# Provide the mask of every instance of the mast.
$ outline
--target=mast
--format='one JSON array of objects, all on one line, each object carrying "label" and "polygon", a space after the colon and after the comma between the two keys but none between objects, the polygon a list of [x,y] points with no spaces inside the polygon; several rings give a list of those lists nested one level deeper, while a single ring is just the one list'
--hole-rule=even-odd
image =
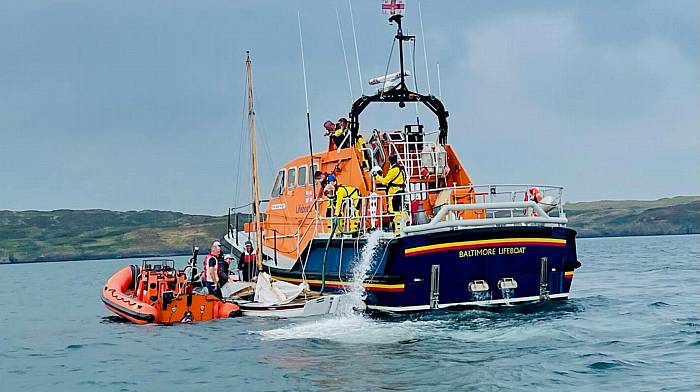
[{"label": "mast", "polygon": [[246,51],[246,70],[247,90],[248,112],[248,125],[250,136],[251,167],[252,183],[252,198],[253,202],[252,206],[254,223],[256,232],[255,250],[256,252],[256,262],[258,271],[262,271],[262,254],[261,249],[262,239],[262,230],[260,222],[260,214],[259,210],[260,204],[259,189],[257,167],[255,121],[253,86],[253,80],[252,63],[249,51]]}]

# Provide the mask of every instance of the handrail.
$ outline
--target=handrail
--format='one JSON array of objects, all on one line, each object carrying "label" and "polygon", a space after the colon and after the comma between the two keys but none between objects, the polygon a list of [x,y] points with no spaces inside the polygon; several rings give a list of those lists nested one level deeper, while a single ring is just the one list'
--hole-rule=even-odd
[{"label": "handrail", "polygon": [[[549,216],[542,205],[534,201],[521,200],[533,184],[490,184],[486,185],[466,184],[426,189],[408,190],[402,195],[403,201],[418,199],[424,200],[429,199],[429,194],[435,195],[447,190],[450,195],[444,204],[434,205],[428,212],[421,207],[417,210],[408,209],[402,201],[402,214],[407,211],[406,222],[402,226],[401,234],[404,235],[431,230],[464,227],[481,227],[485,226],[533,224],[540,225],[565,225],[568,221],[563,212],[563,205],[561,197],[562,186],[537,185],[543,194],[553,196],[552,202],[546,205],[548,211],[552,209],[559,212],[558,216]],[[386,230],[388,221],[395,215],[387,211],[386,206],[392,196],[382,192],[359,197],[358,202],[359,211],[347,212],[340,217],[344,227],[349,227],[352,220],[356,220],[356,226],[361,235],[372,229]],[[328,234],[329,217],[321,213],[322,203],[328,202],[321,196],[317,196],[312,202],[312,206],[299,221],[299,225],[294,232],[287,234],[276,234],[277,240],[295,238],[294,244],[284,253],[296,251],[298,256],[302,250],[302,240],[311,234],[311,239],[316,238],[322,233]],[[436,211],[428,223],[415,224],[416,214],[425,213],[429,216],[433,214],[429,211]],[[455,217],[454,214],[462,211],[477,211],[476,215],[468,218]],[[376,202],[376,206],[370,211],[369,205]],[[453,193],[460,190],[467,192],[463,194]],[[265,240],[273,238],[269,236],[263,236]],[[510,210],[510,216],[503,216],[508,214],[506,210]]]},{"label": "handrail", "polygon": [[[405,227],[401,230],[405,233],[413,233],[443,228],[465,226],[479,226],[505,224],[530,223],[557,224],[564,224],[568,223],[568,219],[564,217],[550,217],[542,208],[539,204],[533,201],[524,201],[520,202],[482,203],[447,205],[442,207],[429,223]],[[517,217],[487,218],[443,220],[449,212],[453,212],[469,210],[504,209],[514,209],[517,208],[532,208],[536,215]]]}]

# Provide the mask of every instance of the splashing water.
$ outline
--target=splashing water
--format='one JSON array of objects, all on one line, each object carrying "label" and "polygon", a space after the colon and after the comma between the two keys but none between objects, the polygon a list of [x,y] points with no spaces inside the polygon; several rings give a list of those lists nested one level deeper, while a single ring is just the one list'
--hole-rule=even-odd
[{"label": "splashing water", "polygon": [[514,289],[510,288],[503,288],[502,290],[501,288],[502,297],[505,301],[505,305],[507,306],[511,306],[510,300],[512,297],[514,293]]},{"label": "splashing water", "polygon": [[492,299],[492,295],[490,291],[481,291],[477,292],[473,292],[472,295],[472,301],[487,301]]},{"label": "splashing water", "polygon": [[369,273],[373,265],[375,255],[380,248],[382,231],[376,230],[370,234],[365,245],[362,249],[360,257],[355,263],[352,269],[352,280],[350,285],[340,303],[338,310],[338,315],[348,315],[354,312],[355,309],[366,309],[364,301],[366,297],[366,293],[363,283],[369,277]]},{"label": "splashing water", "polygon": [[352,269],[352,282],[341,298],[334,317],[312,320],[271,330],[258,332],[264,340],[279,340],[316,338],[351,343],[355,342],[376,343],[398,342],[414,338],[416,333],[413,322],[409,321],[397,324],[380,324],[355,311],[366,308],[364,301],[366,294],[363,283],[370,275],[375,255],[381,248],[381,231],[371,233]]}]

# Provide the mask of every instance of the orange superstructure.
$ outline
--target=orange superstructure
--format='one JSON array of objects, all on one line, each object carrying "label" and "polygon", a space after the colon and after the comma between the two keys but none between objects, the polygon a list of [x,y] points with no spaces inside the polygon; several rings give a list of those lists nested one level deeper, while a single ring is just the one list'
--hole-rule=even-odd
[{"label": "orange superstructure", "polygon": [[[362,165],[365,154],[375,152],[377,156],[385,158],[393,154],[398,156],[407,173],[407,190],[414,191],[425,190],[422,198],[413,198],[413,208],[425,213],[427,218],[431,217],[435,206],[444,203],[475,203],[477,196],[475,190],[468,188],[472,181],[451,146],[428,142],[408,142],[404,132],[391,132],[383,136],[376,131],[370,141],[375,141],[380,150],[371,151],[367,146],[361,149],[351,147],[336,149],[331,145],[329,151],[313,154],[313,168],[308,155],[299,157],[287,163],[278,171],[262,224],[263,245],[277,253],[277,256],[296,260],[314,237],[329,231],[328,226],[323,222],[328,201],[322,195],[320,184],[314,182],[314,173],[318,170],[335,175],[339,184],[350,185],[359,191],[363,202],[359,209],[362,227],[366,229],[386,221],[387,202],[386,190],[378,187],[368,169]],[[374,217],[370,216],[368,199],[369,195],[376,195],[377,211]],[[479,211],[466,211],[462,213],[462,218],[479,217]],[[389,168],[388,160],[384,158],[382,168],[385,173]],[[440,188],[453,188],[441,194]]]}]

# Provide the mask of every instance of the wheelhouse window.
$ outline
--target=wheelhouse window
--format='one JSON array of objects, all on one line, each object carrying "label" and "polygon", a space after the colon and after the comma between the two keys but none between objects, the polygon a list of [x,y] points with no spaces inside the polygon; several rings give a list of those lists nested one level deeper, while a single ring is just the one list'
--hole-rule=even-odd
[{"label": "wheelhouse window", "polygon": [[296,183],[296,168],[292,168],[288,169],[288,186],[287,184],[288,189],[295,187]]},{"label": "wheelhouse window", "polygon": [[275,198],[279,197],[282,193],[284,187],[285,177],[285,170],[283,169],[279,171],[274,183],[271,194],[271,198]]},{"label": "wheelhouse window", "polygon": [[315,180],[315,174],[317,170],[318,172],[318,164],[315,164],[314,162],[313,166],[312,166],[308,176],[308,182],[309,184],[313,184]]},{"label": "wheelhouse window", "polygon": [[307,166],[302,166],[298,168],[298,186],[302,186],[306,185],[307,170]]}]

